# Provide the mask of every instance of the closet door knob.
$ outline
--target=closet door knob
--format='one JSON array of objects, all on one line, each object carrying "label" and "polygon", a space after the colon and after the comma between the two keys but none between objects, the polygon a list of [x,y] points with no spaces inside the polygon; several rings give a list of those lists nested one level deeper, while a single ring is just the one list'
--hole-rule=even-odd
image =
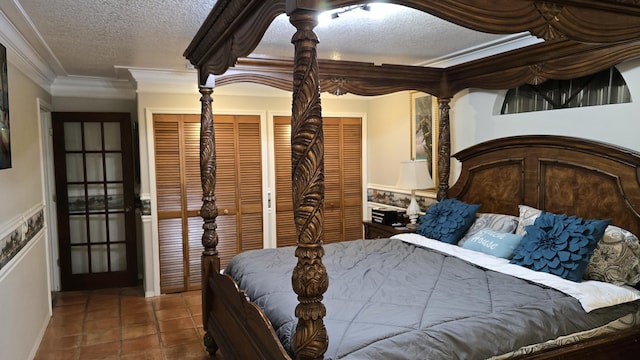
[{"label": "closet door knob", "polygon": [[229,215],[229,210],[228,209],[224,209],[223,212],[223,214],[227,215],[228,213]]}]

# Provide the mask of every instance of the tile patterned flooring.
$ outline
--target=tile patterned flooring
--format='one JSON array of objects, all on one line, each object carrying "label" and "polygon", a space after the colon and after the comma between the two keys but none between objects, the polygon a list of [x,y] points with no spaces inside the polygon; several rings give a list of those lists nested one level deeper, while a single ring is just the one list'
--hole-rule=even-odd
[{"label": "tile patterned flooring", "polygon": [[35,359],[41,360],[146,359],[152,360],[195,359],[210,359],[202,343],[201,292],[195,291],[145,298],[140,287],[56,293],[54,297],[53,314]]}]

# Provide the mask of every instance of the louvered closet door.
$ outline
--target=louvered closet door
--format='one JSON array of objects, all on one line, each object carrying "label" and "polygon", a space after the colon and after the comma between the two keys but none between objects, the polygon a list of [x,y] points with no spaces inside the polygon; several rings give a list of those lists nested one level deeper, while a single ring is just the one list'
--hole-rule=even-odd
[{"label": "louvered closet door", "polygon": [[335,227],[331,225],[325,233],[324,242],[328,243],[336,241],[362,239],[362,175],[361,153],[362,145],[361,118],[324,118],[325,140],[325,157],[325,177],[326,187],[325,212],[325,223],[335,224]]},{"label": "louvered closet door", "polygon": [[[188,133],[185,129],[185,123],[190,120],[188,116],[178,115],[154,115],[155,156],[156,164],[156,184],[160,264],[161,291],[165,293],[186,290],[190,275],[185,266],[185,258],[188,259],[188,251],[185,247],[183,239],[187,238],[185,222],[188,218],[186,206],[186,189],[183,185],[186,177],[186,164],[184,160],[188,157],[185,141],[189,143],[193,139],[187,139]],[[192,122],[198,121],[197,117],[193,117]],[[191,135],[197,137],[197,133]]]},{"label": "louvered closet door", "polygon": [[259,116],[230,116],[214,115],[217,163],[216,200],[219,211],[217,219],[219,240],[218,249],[221,260],[221,266],[225,267],[229,260],[236,254],[242,251],[263,248],[262,171],[260,121]]},{"label": "louvered closet door", "polygon": [[[325,209],[323,239],[324,243],[358,239],[362,238],[362,178],[361,151],[362,145],[361,118],[323,118],[325,153]],[[296,244],[296,237],[293,219],[293,207],[291,197],[291,172],[290,117],[274,117],[276,192],[275,196],[276,208],[277,246],[287,246]]]},{"label": "louvered closet door", "polygon": [[[154,125],[156,164],[156,186],[158,210],[161,292],[166,293],[200,288],[200,266],[202,222],[199,212],[202,202],[202,190],[200,180],[199,147],[200,119],[198,115],[155,114]],[[233,255],[244,250],[262,248],[262,213],[260,119],[256,116],[215,116],[215,134],[217,149],[217,171],[216,196],[220,214],[217,219],[219,239],[219,249],[223,267]]]},{"label": "louvered closet door", "polygon": [[274,151],[276,179],[275,194],[276,218],[276,243],[278,247],[295,245],[297,241],[293,215],[292,196],[291,165],[291,126],[289,117],[274,117]]}]

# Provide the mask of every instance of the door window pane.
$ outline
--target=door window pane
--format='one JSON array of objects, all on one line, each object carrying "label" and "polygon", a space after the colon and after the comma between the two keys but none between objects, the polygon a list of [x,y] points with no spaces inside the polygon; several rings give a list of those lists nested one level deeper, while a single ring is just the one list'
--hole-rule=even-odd
[{"label": "door window pane", "polygon": [[64,125],[64,129],[65,151],[82,151],[82,139],[81,122],[65,122]]},{"label": "door window pane", "polygon": [[111,271],[126,271],[126,249],[125,244],[112,244],[110,247],[111,251],[110,255],[111,265]]},{"label": "door window pane", "polygon": [[102,142],[101,123],[93,122],[84,123],[85,149],[85,150],[90,151],[98,151],[102,150]]},{"label": "door window pane", "polygon": [[116,151],[121,150],[120,137],[120,124],[115,122],[107,122],[103,124],[104,128],[105,150],[112,151]]},{"label": "door window pane", "polygon": [[108,268],[107,245],[91,245],[91,273],[107,272]]},{"label": "door window pane", "polygon": [[70,244],[86,244],[87,241],[86,215],[69,215],[69,226]]},{"label": "door window pane", "polygon": [[87,250],[88,250],[87,246],[80,246],[76,247],[71,247],[71,256],[72,274],[84,274],[89,272],[89,265],[88,254]]},{"label": "door window pane", "polygon": [[100,184],[87,184],[87,191],[89,199],[89,203],[88,205],[89,211],[104,211],[105,207],[104,185]]},{"label": "door window pane", "polygon": [[122,157],[121,153],[105,153],[106,169],[106,181],[122,181],[123,178],[122,173]]},{"label": "door window pane", "polygon": [[71,153],[66,153],[66,166],[67,182],[83,182],[84,180],[83,158],[83,154]]},{"label": "door window pane", "polygon": [[101,153],[86,153],[87,181],[93,181],[91,182],[100,181],[104,181],[103,164],[103,158]]},{"label": "door window pane", "polygon": [[85,189],[84,185],[68,185],[67,190],[68,195],[69,213],[83,213],[86,211],[85,202]]},{"label": "door window pane", "polygon": [[109,203],[109,211],[121,211],[124,209],[123,184],[107,184],[107,196]]},{"label": "door window pane", "polygon": [[107,242],[106,223],[106,215],[99,214],[101,215],[89,215],[89,226],[90,242],[95,244],[96,243],[103,243]]},{"label": "door window pane", "polygon": [[125,216],[121,212],[116,214],[109,214],[109,237],[110,241],[126,241],[125,233],[126,235],[125,228]]}]

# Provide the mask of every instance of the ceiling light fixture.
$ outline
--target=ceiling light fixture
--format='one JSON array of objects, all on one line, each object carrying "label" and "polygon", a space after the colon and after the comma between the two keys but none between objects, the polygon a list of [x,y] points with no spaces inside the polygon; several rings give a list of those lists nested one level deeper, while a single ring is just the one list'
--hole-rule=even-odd
[{"label": "ceiling light fixture", "polygon": [[368,11],[372,10],[369,4],[365,4],[363,5],[358,5],[348,6],[344,8],[337,11],[331,13],[331,19],[335,19],[339,17],[342,14],[355,10],[360,9],[364,11]]}]

